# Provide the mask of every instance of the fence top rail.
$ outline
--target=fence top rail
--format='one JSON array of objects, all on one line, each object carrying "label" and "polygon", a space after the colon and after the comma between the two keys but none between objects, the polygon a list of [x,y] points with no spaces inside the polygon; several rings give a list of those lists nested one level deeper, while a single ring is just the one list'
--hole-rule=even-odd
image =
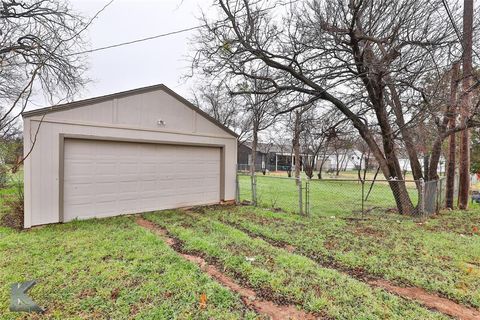
[{"label": "fence top rail", "polygon": [[[351,179],[341,178],[330,178],[314,179],[310,179],[306,177],[302,177],[302,180],[313,182],[330,182],[334,181],[339,182],[361,182],[361,179],[355,178],[357,179],[349,178]],[[390,180],[384,179],[365,179],[364,182],[397,182],[414,183],[418,183],[422,180],[405,179],[405,180],[394,179]],[[257,178],[285,179],[290,180],[296,180],[296,178],[292,176],[293,177],[288,177],[272,175],[265,175],[254,173]],[[431,183],[444,180],[446,177],[442,177],[437,180],[424,180],[425,183]],[[237,172],[237,175],[242,176],[251,176],[251,172]]]},{"label": "fence top rail", "polygon": [[[359,179],[349,179],[337,178],[339,179],[333,178],[328,178],[322,179],[324,178],[320,179],[309,179],[310,182],[320,182],[325,181],[352,182],[361,182],[361,180]],[[415,183],[420,181],[418,180],[401,180],[395,179],[397,180],[377,179],[365,179],[364,182],[415,182]]]},{"label": "fence top rail", "polygon": [[[260,178],[264,178],[281,179],[292,180],[296,180],[296,178],[294,177],[287,177],[279,176],[265,175],[261,175],[255,174],[255,177]],[[237,173],[238,176],[245,176],[249,177],[252,175],[249,173]],[[306,178],[302,178],[302,180],[306,180]]]}]

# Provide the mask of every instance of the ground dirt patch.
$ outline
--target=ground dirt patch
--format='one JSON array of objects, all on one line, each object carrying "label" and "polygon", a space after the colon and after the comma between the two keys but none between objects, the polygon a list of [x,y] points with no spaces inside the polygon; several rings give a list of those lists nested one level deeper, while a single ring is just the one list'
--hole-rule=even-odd
[{"label": "ground dirt patch", "polygon": [[177,250],[177,243],[174,238],[169,237],[168,233],[164,229],[153,223],[140,217],[136,219],[137,224],[149,230],[162,237],[168,245],[184,258],[196,264],[205,272],[224,286],[239,294],[244,304],[249,308],[254,310],[261,315],[267,316],[271,320],[312,319],[318,319],[319,317],[299,310],[293,305],[280,305],[272,301],[261,299],[255,291],[240,285],[231,278],[223,273],[215,266],[208,264],[206,260],[199,256],[183,253]]}]

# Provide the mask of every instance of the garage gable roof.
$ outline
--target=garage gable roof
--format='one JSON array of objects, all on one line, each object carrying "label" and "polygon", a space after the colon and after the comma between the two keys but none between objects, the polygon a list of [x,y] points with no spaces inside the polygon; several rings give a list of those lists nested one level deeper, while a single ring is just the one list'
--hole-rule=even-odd
[{"label": "garage gable roof", "polygon": [[82,100],[47,107],[24,112],[22,113],[22,117],[26,118],[34,116],[42,116],[46,114],[80,107],[111,100],[154,91],[161,90],[165,92],[176,99],[202,116],[226,132],[233,136],[238,137],[236,133],[215,119],[195,105],[172,90],[163,84],[157,84],[159,85],[154,85],[130,90]]}]

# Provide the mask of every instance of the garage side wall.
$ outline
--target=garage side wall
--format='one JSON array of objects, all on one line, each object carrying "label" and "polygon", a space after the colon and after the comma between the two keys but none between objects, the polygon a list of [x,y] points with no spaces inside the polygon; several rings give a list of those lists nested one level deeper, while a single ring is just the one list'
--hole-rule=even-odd
[{"label": "garage side wall", "polygon": [[[83,138],[97,140],[125,141],[149,143],[191,145],[221,147],[223,151],[224,178],[220,184],[223,200],[235,200],[237,143],[236,137],[231,135],[192,110],[182,109],[183,117],[175,119],[174,113],[162,113],[157,110],[162,107],[157,105],[153,110],[157,112],[149,117],[133,117],[133,122],[126,120],[120,123],[122,118],[117,118],[117,122],[108,123],[103,119],[108,119],[108,112],[101,108],[98,109],[101,121],[96,120],[89,106],[49,114],[42,120],[41,115],[24,118],[24,153],[29,153],[34,141],[36,142],[24,166],[25,198],[25,227],[60,222],[60,214],[63,203],[61,198],[62,156],[62,141],[66,138]],[[159,128],[156,123],[159,116],[167,119],[165,128]],[[110,109],[112,120],[115,111],[112,105],[123,102],[103,102]],[[150,122],[150,126],[142,125],[139,121]],[[79,112],[86,107],[86,115]],[[148,103],[142,102],[143,106],[148,109]],[[176,125],[176,121],[184,123]],[[129,103],[136,104],[131,99]],[[188,121],[189,127],[184,126]],[[142,99],[146,97],[136,97]]]}]

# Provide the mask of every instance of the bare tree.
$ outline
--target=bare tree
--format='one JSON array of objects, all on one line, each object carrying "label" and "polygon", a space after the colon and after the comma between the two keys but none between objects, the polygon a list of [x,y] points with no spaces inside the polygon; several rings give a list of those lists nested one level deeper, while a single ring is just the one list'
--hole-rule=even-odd
[{"label": "bare tree", "polygon": [[[305,129],[307,122],[310,120],[307,116],[308,111],[314,106],[310,104],[299,108],[292,112],[292,137],[292,146],[294,161],[295,166],[294,175],[296,179],[296,183],[299,184],[300,182],[299,180],[303,162],[302,164],[301,143],[301,136]],[[308,148],[308,146],[304,146],[304,148]],[[305,161],[305,159],[302,160]]]},{"label": "bare tree", "polygon": [[316,120],[309,129],[307,133],[311,131],[311,136],[309,145],[311,145],[318,162],[317,161],[318,173],[318,178],[322,180],[322,173],[325,164],[333,154],[333,150],[332,146],[333,142],[336,138],[338,130],[345,125],[345,120],[338,116],[338,112],[334,110],[328,110],[328,111],[318,116]]},{"label": "bare tree", "polygon": [[[263,86],[253,92],[260,94],[272,94],[284,92],[304,95],[304,104],[286,107],[292,110],[317,100],[328,101],[349,120],[369,147],[385,178],[403,179],[397,148],[399,144],[406,146],[414,177],[418,179],[423,176],[411,133],[422,118],[417,115],[425,105],[423,93],[418,86],[430,72],[442,65],[450,65],[450,58],[458,58],[448,54],[458,49],[453,28],[439,9],[442,4],[440,0],[363,1],[359,0],[343,1],[333,0],[297,2],[286,9],[286,13],[280,18],[276,9],[271,10],[266,1],[218,0],[219,13],[224,20],[213,23],[205,19],[206,29],[200,31],[198,51],[194,60],[194,66],[213,72],[228,69],[238,75],[262,79]],[[404,182],[391,182],[390,186],[400,213],[414,213],[414,208]],[[270,69],[269,77],[259,77],[243,67],[246,63],[261,63]],[[473,124],[468,118],[454,130]],[[456,6],[452,11],[456,18],[460,14]],[[276,2],[277,7],[283,4]]]},{"label": "bare tree", "polygon": [[307,155],[307,157],[304,161],[304,170],[309,179],[313,178],[314,171],[317,164],[317,159],[319,158],[319,154],[326,143],[326,135],[321,130],[322,124],[327,122],[322,120],[329,120],[321,118],[317,109],[318,106],[315,106],[315,108],[311,108],[305,115],[304,119],[303,128],[301,136],[301,144],[303,147],[303,154]]},{"label": "bare tree", "polygon": [[266,68],[250,65],[253,70],[249,70],[255,77],[246,77],[240,78],[240,81],[236,83],[235,87],[231,89],[233,94],[241,97],[244,105],[245,115],[246,120],[250,125],[251,134],[252,138],[251,149],[252,154],[251,159],[250,171],[252,188],[252,201],[255,206],[257,204],[256,185],[256,178],[255,178],[257,155],[259,139],[259,133],[268,128],[274,123],[277,106],[277,94],[269,95],[260,95],[255,92],[260,88],[264,86],[262,77],[268,78],[268,69]]},{"label": "bare tree", "polygon": [[259,133],[272,125],[274,119],[272,110],[275,106],[275,102],[269,99],[256,94],[243,95],[243,97],[245,100],[245,107],[247,112],[247,116],[250,122],[250,126],[252,133],[252,164],[251,169],[252,173],[255,172],[256,154],[258,147],[259,137]]},{"label": "bare tree", "polygon": [[193,90],[193,97],[194,103],[220,123],[229,128],[233,131],[238,134],[238,140],[240,144],[244,143],[250,137],[251,131],[250,124],[246,116],[246,110],[240,97],[231,95],[227,86],[223,82],[217,83],[219,84],[212,83],[200,85]]},{"label": "bare tree", "polygon": [[5,0],[0,5],[0,101],[4,107],[0,114],[0,131],[5,132],[17,119],[26,106],[35,88],[39,88],[51,102],[54,98],[71,98],[85,82],[83,75],[85,68],[83,56],[73,54],[84,47],[81,34],[88,26],[90,22],[77,14],[64,1],[50,0],[37,0],[27,1]]},{"label": "bare tree", "polygon": [[354,142],[354,138],[349,133],[345,132],[341,132],[337,129],[333,129],[331,133],[331,137],[330,146],[332,154],[335,158],[335,175],[339,177],[340,171],[345,171],[345,169],[348,164],[350,155],[353,148]]}]

